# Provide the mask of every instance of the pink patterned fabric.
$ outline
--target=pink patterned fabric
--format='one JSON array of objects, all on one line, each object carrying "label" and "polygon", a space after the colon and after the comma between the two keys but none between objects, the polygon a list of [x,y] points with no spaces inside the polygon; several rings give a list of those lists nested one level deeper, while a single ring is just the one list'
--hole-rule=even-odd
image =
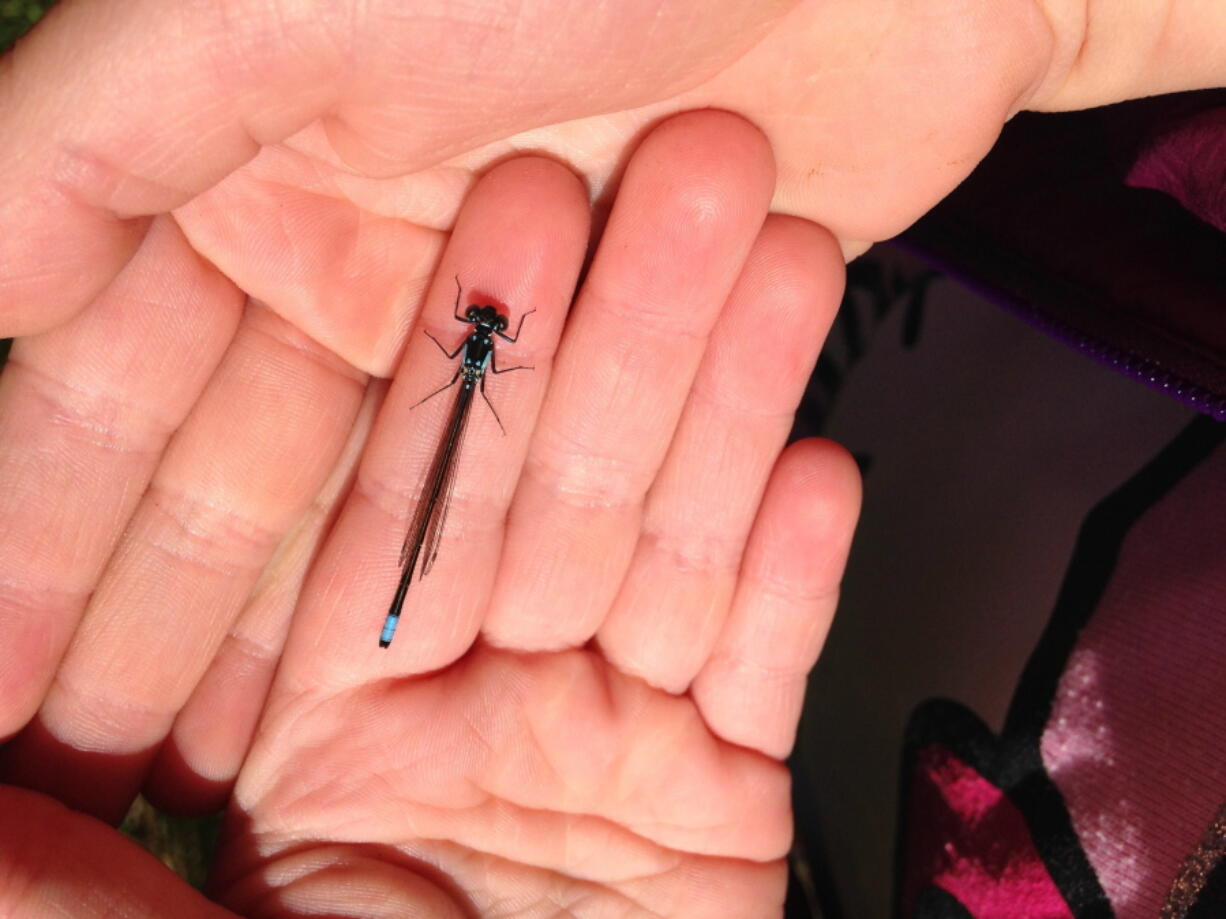
[{"label": "pink patterned fabric", "polygon": [[977,919],[1073,919],[1035,848],[1024,819],[1010,800],[973,768],[939,744],[929,744],[917,752],[909,802],[913,818],[909,822],[902,894],[902,916],[912,916],[916,899],[927,886],[937,886],[951,894]]},{"label": "pink patterned fabric", "polygon": [[1110,582],[1092,619],[1082,632],[1063,675],[1040,747],[1046,770],[1062,792],[1080,841],[1119,919],[1150,919],[1159,915],[1163,899],[1183,861],[1194,848],[1226,796],[1226,541],[1220,512],[1226,505],[1226,451],[1217,451],[1131,529]]}]

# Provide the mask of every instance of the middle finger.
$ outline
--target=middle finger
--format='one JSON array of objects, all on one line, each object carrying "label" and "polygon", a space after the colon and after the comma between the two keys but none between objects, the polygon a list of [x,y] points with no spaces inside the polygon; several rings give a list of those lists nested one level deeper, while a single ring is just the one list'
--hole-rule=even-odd
[{"label": "middle finger", "polygon": [[707,111],[678,116],[655,129],[633,156],[584,288],[577,301],[555,367],[555,380],[543,410],[510,515],[496,589],[484,625],[485,636],[496,645],[523,650],[550,650],[581,645],[596,632],[613,601],[635,548],[645,495],[662,462],[716,318],[766,217],[774,182],[773,160],[765,137],[748,122],[725,112]]}]

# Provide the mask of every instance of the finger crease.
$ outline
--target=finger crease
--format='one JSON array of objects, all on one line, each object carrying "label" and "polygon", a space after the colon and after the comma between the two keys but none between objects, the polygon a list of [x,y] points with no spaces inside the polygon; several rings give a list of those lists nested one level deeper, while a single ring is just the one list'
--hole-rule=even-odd
[{"label": "finger crease", "polygon": [[691,390],[690,399],[692,403],[713,409],[719,414],[772,422],[784,422],[790,427],[796,408],[795,401],[787,407],[781,409],[727,398],[727,390],[723,387],[706,387],[696,383]]},{"label": "finger crease", "polygon": [[263,665],[276,658],[281,649],[280,644],[275,642],[263,642],[257,641],[251,637],[231,631],[225,639],[233,645],[235,651],[254,665]]},{"label": "finger crease", "polygon": [[627,508],[643,504],[647,488],[636,480],[646,479],[641,472],[622,460],[588,454],[583,456],[567,456],[560,462],[548,462],[537,457],[526,460],[523,474],[536,480],[561,503],[578,508]]},{"label": "finger crease", "polygon": [[[399,524],[408,524],[424,494],[423,484],[419,482],[412,488],[394,485],[382,478],[374,481],[359,474],[354,487],[354,494]],[[447,532],[475,532],[499,528],[505,523],[506,504],[497,504],[487,495],[465,493],[458,490],[451,494],[448,505]]]},{"label": "finger crease", "polygon": [[640,538],[649,549],[671,560],[676,568],[684,572],[694,571],[715,574],[735,574],[739,568],[743,552],[744,539],[729,539],[727,534],[719,531],[705,532],[698,527],[683,532],[644,530]]},{"label": "finger crease", "polygon": [[155,693],[142,696],[140,700],[99,691],[97,687],[103,685],[113,689],[117,684],[95,682],[92,670],[89,679],[73,680],[62,667],[52,683],[72,701],[73,719],[71,741],[74,746],[86,750],[109,750],[117,736],[125,736],[144,727],[158,724],[177,710],[178,705],[159,708],[149,702],[165,697]]},{"label": "finger crease", "polygon": [[158,454],[175,427],[174,423],[155,418],[147,408],[114,396],[73,385],[19,358],[9,358],[10,371],[14,366],[29,377],[31,393],[51,409],[43,419],[53,427],[66,428],[77,432],[84,442],[116,454]]},{"label": "finger crease", "polygon": [[70,590],[48,586],[28,587],[18,583],[15,579],[0,572],[0,619],[11,624],[28,617],[46,622],[66,620],[69,614],[76,615],[84,608],[92,589]]},{"label": "finger crease", "polygon": [[839,585],[814,589],[805,589],[790,581],[743,575],[742,580],[743,585],[751,590],[757,597],[766,596],[797,605],[813,605],[837,600],[839,593]]},{"label": "finger crease", "polygon": [[153,507],[175,527],[176,535],[151,540],[151,545],[178,560],[227,574],[243,574],[260,569],[279,541],[280,533],[251,519],[221,508],[183,492],[173,492],[154,485],[149,495]]}]

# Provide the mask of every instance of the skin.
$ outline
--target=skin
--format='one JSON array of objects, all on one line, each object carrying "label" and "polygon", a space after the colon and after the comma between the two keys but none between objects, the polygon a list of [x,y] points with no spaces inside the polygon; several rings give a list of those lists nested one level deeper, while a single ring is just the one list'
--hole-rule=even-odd
[{"label": "skin", "polygon": [[[1124,15],[1108,4],[925,5],[921,13],[890,3],[582,4],[464,5],[125,4],[118,11],[87,1],[62,3],[0,67],[0,334],[20,336],[0,382],[0,737],[0,773],[18,788],[0,789],[0,904],[16,916],[59,908],[77,915],[222,915],[89,816],[115,821],[140,788],[170,811],[198,812],[231,802],[212,895],[241,915],[778,915],[791,825],[785,768],[805,682],[829,624],[858,506],[858,475],[844,451],[822,440],[783,446],[794,410],[840,296],[843,259],[907,226],[969,172],[1011,114],[1220,82],[1223,56],[1209,53],[1222,7],[1193,0]],[[454,346],[467,329],[451,319],[456,274],[470,296],[534,315],[499,360],[535,366],[489,385],[508,435],[476,406],[442,550],[433,573],[413,590],[392,649],[376,648],[406,517],[446,408],[444,398],[410,409],[452,373],[421,329]],[[595,200],[602,233],[578,295]]]}]

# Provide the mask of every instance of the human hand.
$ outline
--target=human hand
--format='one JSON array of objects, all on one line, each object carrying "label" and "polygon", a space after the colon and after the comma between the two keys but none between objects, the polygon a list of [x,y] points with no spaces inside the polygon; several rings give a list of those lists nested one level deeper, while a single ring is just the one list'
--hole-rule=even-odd
[{"label": "human hand", "polygon": [[[0,335],[44,331],[18,341],[0,384],[0,580],[5,586],[0,664],[0,739],[25,731],[6,753],[5,775],[114,821],[148,772],[150,797],[175,810],[208,810],[225,800],[248,742],[286,634],[299,583],[364,436],[379,388],[363,402],[369,376],[391,376],[476,166],[510,148],[504,138],[522,128],[666,95],[735,58],[770,22],[770,8],[701,17],[654,18],[654,5],[624,6],[605,15],[625,27],[624,44],[609,48],[609,33],[544,6],[523,12],[544,39],[565,22],[567,56],[555,59],[519,46],[480,8],[469,25],[370,7],[347,27],[339,8],[232,7],[229,20],[201,7],[125,6],[126,20],[81,1],[59,5],[6,62],[0,77],[0,131],[5,150],[0,188]],[[604,183],[646,115],[612,117],[573,152]],[[441,160],[492,143],[462,166]],[[368,149],[382,145],[400,160],[380,163]],[[557,146],[575,126],[558,125],[551,136]],[[660,32],[632,27],[650,14]]]},{"label": "human hand", "polygon": [[[91,0],[61,3],[5,61],[0,81],[0,336],[56,330],[17,345],[0,394],[0,496],[4,637],[0,645],[0,738],[11,736],[42,707],[48,742],[76,750],[146,761],[200,678],[201,665],[131,688],[154,635],[193,637],[172,658],[211,657],[276,542],[294,524],[301,530],[254,592],[252,609],[205,678],[230,689],[237,731],[185,715],[165,759],[215,784],[196,793],[199,808],[224,798],[263,695],[252,672],[266,680],[323,514],[300,516],[343,450],[368,375],[387,377],[395,367],[461,200],[487,164],[520,148],[553,150],[603,196],[637,134],[666,113],[704,104],[741,110],[765,128],[780,162],[773,205],[830,227],[848,255],[908,224],[970,169],[1012,109],[1089,98],[1117,57],[1091,53],[1103,40],[1092,30],[1072,80],[1064,48],[1077,47],[1079,19],[1032,3],[975,13],[959,3],[926,4],[922,15],[891,12],[861,0],[835,2],[573,5],[557,0],[517,5],[514,20],[493,4],[201,4],[128,3],[121,16]],[[149,485],[156,502],[139,517],[146,543],[213,572],[216,584],[207,591],[169,580],[157,562],[112,553]],[[1188,2],[1163,30],[1163,55],[1186,46]],[[122,564],[145,565],[142,579],[109,574]],[[1151,70],[1189,81],[1154,53]],[[305,418],[306,403],[329,406],[330,417]],[[322,504],[346,483],[342,470],[324,491]],[[283,412],[281,390],[308,394]],[[221,452],[202,485],[201,457]],[[88,605],[93,619],[68,650]],[[269,360],[289,379],[269,384]],[[288,489],[276,468],[297,469]]]},{"label": "human hand", "polygon": [[[1221,57],[1187,52],[1221,30],[1189,28],[1221,5],[1181,3],[1160,28],[1086,28],[1077,4],[1024,6],[978,18],[956,4],[900,18],[863,3],[801,3],[784,17],[768,5],[657,9],[648,3],[602,9],[607,28],[554,3],[518,8],[524,18],[510,23],[469,4],[467,22],[419,7],[227,7],[228,20],[206,6],[125,5],[123,17],[84,1],[63,4],[0,71],[0,137],[5,138],[0,194],[0,335],[58,329],[21,343],[0,387],[0,500],[5,639],[0,645],[0,737],[10,734],[43,708],[19,764],[78,762],[40,775],[75,803],[113,817],[174,724],[153,778],[155,794],[178,807],[205,807],[224,796],[249,734],[329,501],[347,487],[343,459],[355,455],[379,388],[358,408],[367,374],[388,375],[396,364],[454,214],[480,167],[521,146],[557,151],[588,173],[597,191],[618,171],[626,140],[662,114],[699,103],[741,108],[764,125],[782,161],[775,205],[830,224],[847,254],[905,225],[969,170],[1013,108],[1066,106],[1194,84]],[[223,720],[197,702],[228,696]],[[296,528],[251,588],[279,535]],[[236,283],[258,299],[244,313]],[[1135,53],[1110,54],[1123,34]],[[244,602],[248,609],[213,655]],[[64,656],[89,600],[90,613]]]},{"label": "human hand", "polygon": [[[858,477],[849,456],[827,441],[799,442],[780,454],[794,410],[839,297],[843,269],[836,241],[804,220],[766,216],[773,176],[769,150],[759,132],[726,113],[696,113],[664,123],[637,151],[581,292],[563,330],[566,306],[586,250],[588,201],[572,174],[545,159],[518,159],[497,167],[473,189],[440,261],[419,325],[448,342],[465,330],[451,320],[454,275],[464,280],[467,303],[489,294],[519,313],[537,309],[504,361],[535,365],[535,371],[497,378],[490,389],[508,433],[475,405],[438,563],[411,591],[396,640],[386,652],[376,642],[396,572],[400,538],[446,405],[414,403],[452,372],[425,336],[415,334],[374,424],[354,483],[310,570],[264,720],[235,792],[216,885],[219,899],[246,915],[334,914],[443,915],[620,911],[662,915],[770,915],[780,904],[791,821],[784,756],[791,745],[805,680],[829,622],[857,508]],[[277,389],[286,425],[340,424],[356,406],[352,370],[309,352],[302,361],[336,382],[330,405],[319,383],[309,399]],[[177,632],[135,631],[165,682],[208,663],[201,652],[218,624],[186,616]],[[150,904],[167,895],[136,856],[90,829],[79,834],[92,848],[55,863],[115,865],[108,878],[142,870]],[[156,572],[194,598],[217,589],[214,572],[171,555]],[[90,810],[113,807],[125,761],[111,760],[102,773],[71,777],[91,786]],[[143,573],[141,541],[129,539],[110,581]],[[32,809],[56,831],[68,816],[9,792],[9,812]],[[124,615],[156,619],[160,605],[134,613],[141,591],[112,588],[130,600]],[[238,404],[205,398],[192,410],[237,416]],[[95,643],[118,637],[119,627],[95,630],[88,616],[82,630]],[[198,459],[202,480],[219,462],[215,445]],[[197,696],[201,710],[225,721],[225,704]],[[300,462],[273,466],[284,480],[304,475]],[[126,647],[101,647],[80,660],[112,659]],[[70,875],[58,882],[70,899],[79,886]],[[42,774],[76,764],[42,762]]]},{"label": "human hand", "polygon": [[[906,227],[972,170],[1010,115],[1023,108],[1062,109],[1222,83],[1226,67],[1214,44],[1226,26],[1226,8],[1214,0],[1140,4],[1055,0],[984,6],[948,0],[913,8],[861,0],[671,3],[646,0],[601,4],[546,0],[515,4],[513,16],[497,3],[278,4],[249,0],[224,5],[133,2],[117,13],[94,0],[61,3],[7,61],[0,79],[0,134],[5,140],[0,182],[0,332],[23,334],[51,327],[80,309],[110,282],[144,237],[150,216],[175,210],[194,246],[246,289],[371,373],[391,368],[445,231],[477,171],[501,157],[523,149],[550,151],[569,162],[599,191],[619,170],[630,140],[666,114],[707,106],[739,111],[766,131],[779,163],[775,208],[829,227],[849,255]],[[391,266],[374,255],[392,237],[418,253]],[[375,244],[349,245],[360,214]]]}]

